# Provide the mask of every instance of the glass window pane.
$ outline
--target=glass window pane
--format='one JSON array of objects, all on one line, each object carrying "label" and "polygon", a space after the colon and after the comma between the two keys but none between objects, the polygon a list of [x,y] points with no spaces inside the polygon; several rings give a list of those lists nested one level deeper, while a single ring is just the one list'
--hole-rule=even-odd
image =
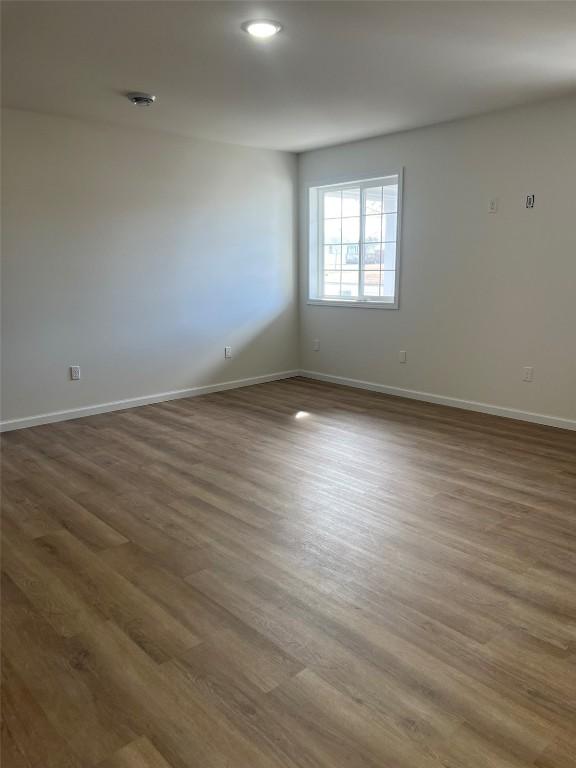
[{"label": "glass window pane", "polygon": [[396,241],[397,229],[397,214],[386,214],[382,216],[382,242]]},{"label": "glass window pane", "polygon": [[377,290],[380,283],[380,272],[372,270],[365,270],[363,276],[364,282],[364,286],[375,286]]},{"label": "glass window pane", "polygon": [[324,222],[324,244],[340,244],[341,240],[341,219],[329,219]]},{"label": "glass window pane", "polygon": [[341,246],[337,245],[328,245],[324,247],[324,268],[328,270],[340,269],[341,265]]},{"label": "glass window pane", "polygon": [[386,270],[394,270],[396,267],[396,243],[394,242],[382,244],[382,268]]},{"label": "glass window pane", "polygon": [[342,217],[359,216],[360,214],[360,188],[353,188],[351,189],[346,189],[342,191]]},{"label": "glass window pane", "polygon": [[325,285],[330,283],[335,284],[340,284],[340,276],[341,274],[339,270],[324,270],[324,281]]},{"label": "glass window pane", "polygon": [[340,297],[340,283],[336,284],[325,284],[324,287],[323,295],[327,297]]},{"label": "glass window pane", "polygon": [[342,271],[341,292],[343,296],[358,296],[358,286],[359,274],[358,269],[354,271]]},{"label": "glass window pane", "polygon": [[342,206],[342,191],[326,191],[323,198],[324,206],[324,218],[338,218],[341,216]]},{"label": "glass window pane", "polygon": [[398,184],[391,184],[383,187],[383,213],[396,212],[398,209],[397,205],[398,191]]},{"label": "glass window pane", "polygon": [[370,215],[365,217],[365,231],[364,236],[366,242],[382,242],[381,233],[381,221],[382,217],[379,215]]},{"label": "glass window pane", "polygon": [[401,234],[397,232],[400,201],[398,197],[400,184],[398,175],[391,175],[378,181],[356,182],[355,186],[317,189],[320,218],[316,224],[320,250],[315,249],[311,273],[313,282],[319,281],[320,285],[311,286],[313,290],[320,289],[320,296],[335,300],[342,299],[356,300],[360,295],[368,299],[390,301],[395,298],[396,282],[399,257],[397,239]]},{"label": "glass window pane", "polygon": [[394,297],[395,291],[395,271],[383,271],[381,274],[381,297]]},{"label": "glass window pane", "polygon": [[359,244],[354,245],[351,244],[342,246],[342,269],[357,269],[359,264]]},{"label": "glass window pane", "polygon": [[378,244],[366,244],[364,247],[364,265],[365,269],[378,270],[380,269],[380,263],[382,246],[379,242]]},{"label": "glass window pane", "polygon": [[382,213],[382,186],[370,188],[365,189],[364,198],[364,214],[378,214]]},{"label": "glass window pane", "polygon": [[360,235],[360,219],[355,217],[353,218],[342,218],[342,243],[358,243]]}]

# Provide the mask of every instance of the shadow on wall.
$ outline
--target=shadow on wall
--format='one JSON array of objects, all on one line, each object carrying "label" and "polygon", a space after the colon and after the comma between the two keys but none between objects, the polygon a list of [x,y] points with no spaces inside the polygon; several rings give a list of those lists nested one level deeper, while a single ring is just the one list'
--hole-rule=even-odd
[{"label": "shadow on wall", "polygon": [[[4,196],[3,269],[3,420],[14,420],[169,393],[174,391],[274,373],[296,367],[298,323],[295,302],[295,158],[286,154],[196,141],[63,118],[12,111],[3,124],[4,157],[3,178],[9,194]],[[81,366],[81,381],[69,382],[69,366]],[[224,361],[224,346],[232,346],[232,360]]]},{"label": "shadow on wall", "polygon": [[[236,325],[230,330],[229,323],[186,325],[173,337],[164,329],[142,344],[142,335],[131,344],[128,339],[116,340],[113,355],[104,339],[100,348],[87,365],[83,365],[81,382],[70,382],[67,366],[61,366],[49,400],[44,399],[40,408],[31,414],[26,408],[26,399],[20,400],[18,392],[12,394],[9,401],[4,390],[5,403],[2,413],[2,421],[34,418],[63,411],[94,407],[126,400],[129,408],[129,401],[180,391],[294,370],[298,368],[297,321],[294,306],[285,302],[282,309],[274,314],[260,306],[251,317],[243,309],[238,313]],[[174,358],[180,355],[177,378],[173,376]],[[225,360],[225,346],[232,347],[232,357]],[[41,380],[39,376],[31,382],[32,387],[41,388]],[[39,402],[42,393],[38,390],[32,393]],[[119,355],[122,361],[122,369],[118,368]],[[25,395],[30,399],[30,388]]]},{"label": "shadow on wall", "polygon": [[[188,380],[182,383],[182,388],[202,386],[297,369],[299,364],[298,353],[297,319],[294,307],[288,305],[274,315],[265,312],[259,317],[251,316],[239,321],[231,331],[221,327],[220,332],[217,336],[212,327],[208,332],[205,327],[195,329],[194,334],[198,340],[202,339],[202,346],[206,348],[207,334],[212,338],[210,352],[206,351],[194,362]],[[232,347],[232,355],[231,359],[225,359],[225,346]],[[195,339],[190,339],[193,348]]]}]

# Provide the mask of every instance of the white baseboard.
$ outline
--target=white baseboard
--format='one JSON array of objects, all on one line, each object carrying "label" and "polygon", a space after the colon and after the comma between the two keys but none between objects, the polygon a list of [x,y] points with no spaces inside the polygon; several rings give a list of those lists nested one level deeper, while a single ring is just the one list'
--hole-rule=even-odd
[{"label": "white baseboard", "polygon": [[9,431],[120,410],[182,398],[191,397],[299,376],[316,380],[379,392],[385,394],[412,399],[509,418],[571,430],[576,430],[576,420],[529,412],[483,403],[384,385],[377,383],[306,370],[291,370],[209,385],[195,387],[88,406],[67,410],[53,412],[0,422],[0,433]]},{"label": "white baseboard", "polygon": [[313,371],[301,370],[300,375],[306,378],[374,391],[389,395],[424,401],[441,405],[479,412],[571,430],[576,430],[576,420],[535,413],[473,401],[384,385],[378,383],[337,376]]},{"label": "white baseboard", "polygon": [[120,410],[182,398],[191,397],[264,383],[298,376],[301,372],[297,370],[292,370],[224,382],[132,398],[48,413],[0,422],[0,432],[10,431],[30,427]]}]

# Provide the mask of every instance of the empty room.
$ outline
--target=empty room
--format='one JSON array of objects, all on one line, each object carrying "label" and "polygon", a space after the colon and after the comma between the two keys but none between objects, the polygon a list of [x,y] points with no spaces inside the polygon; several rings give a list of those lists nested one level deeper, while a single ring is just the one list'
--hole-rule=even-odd
[{"label": "empty room", "polygon": [[2,638],[2,764],[4,768],[576,768],[576,2],[432,0],[6,0],[2,5],[2,344],[1,348]]}]

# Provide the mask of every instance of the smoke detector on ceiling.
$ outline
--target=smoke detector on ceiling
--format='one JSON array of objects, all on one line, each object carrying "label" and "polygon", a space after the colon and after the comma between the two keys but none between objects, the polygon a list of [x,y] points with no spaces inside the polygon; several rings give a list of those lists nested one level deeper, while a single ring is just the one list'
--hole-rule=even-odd
[{"label": "smoke detector on ceiling", "polygon": [[156,96],[149,94],[141,92],[131,92],[126,94],[126,96],[133,105],[140,107],[145,107],[153,105],[156,100]]}]

